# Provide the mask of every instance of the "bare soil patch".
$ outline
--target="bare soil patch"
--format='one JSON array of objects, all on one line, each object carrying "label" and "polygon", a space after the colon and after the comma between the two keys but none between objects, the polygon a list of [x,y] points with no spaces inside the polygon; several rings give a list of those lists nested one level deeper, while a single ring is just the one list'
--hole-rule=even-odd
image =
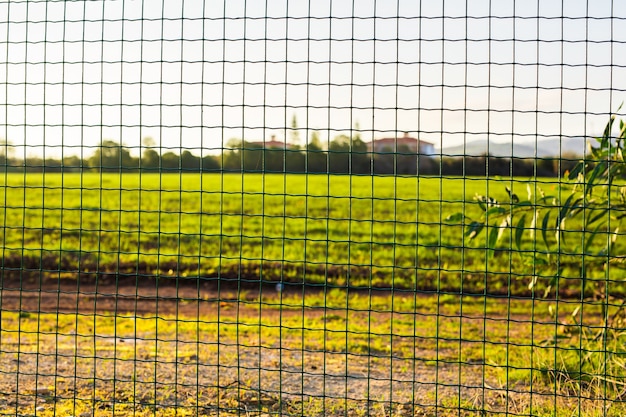
[{"label": "bare soil patch", "polygon": [[[446,353],[417,344],[411,355],[392,351],[305,348],[306,342],[281,337],[265,338],[264,331],[281,331],[282,321],[293,315],[311,319],[325,317],[329,312],[322,308],[276,308],[259,301],[261,296],[276,300],[281,297],[272,284],[222,282],[166,278],[146,278],[103,276],[96,280],[4,277],[0,294],[2,311],[19,313],[23,320],[35,320],[34,315],[47,313],[73,315],[78,318],[118,317],[118,327],[103,333],[94,328],[42,330],[34,338],[5,332],[0,345],[0,409],[42,415],[155,415],[265,415],[270,412],[288,415],[468,415],[478,410],[524,413],[531,395],[554,402],[554,398],[522,382],[501,381],[491,364],[484,360],[445,360]],[[177,329],[165,335],[123,326],[129,320],[150,319],[182,323],[215,323],[215,333],[194,333]],[[350,322],[390,321],[390,312],[350,311]],[[330,311],[329,319],[341,319],[348,311]],[[242,323],[251,319],[258,319],[257,326]],[[285,291],[304,291],[288,287]],[[319,287],[304,290],[319,292]],[[372,334],[373,339],[384,336]]]}]

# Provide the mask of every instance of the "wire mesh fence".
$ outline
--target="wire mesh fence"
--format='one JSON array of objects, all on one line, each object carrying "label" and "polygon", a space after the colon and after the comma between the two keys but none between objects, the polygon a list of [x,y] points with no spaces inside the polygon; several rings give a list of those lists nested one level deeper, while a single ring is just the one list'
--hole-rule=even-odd
[{"label": "wire mesh fence", "polygon": [[0,413],[6,415],[309,415],[622,415],[626,413],[624,243],[622,226],[626,205],[623,113],[620,107],[626,88],[626,14],[618,2],[410,1],[229,2],[108,0],[88,1],[17,1],[0,3],[0,228]]}]

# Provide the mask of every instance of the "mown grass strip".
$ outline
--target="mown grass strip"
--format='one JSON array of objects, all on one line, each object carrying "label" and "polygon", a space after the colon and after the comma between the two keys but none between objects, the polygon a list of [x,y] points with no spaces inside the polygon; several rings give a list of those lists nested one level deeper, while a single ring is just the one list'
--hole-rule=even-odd
[{"label": "mown grass strip", "polygon": [[[519,251],[511,254],[495,250],[495,256],[486,263],[487,246],[485,241],[468,242],[464,239],[464,224],[447,222],[440,226],[438,220],[465,208],[468,215],[480,212],[472,197],[486,189],[505,191],[502,182],[524,190],[528,180],[453,178],[343,176],[339,175],[253,174],[40,174],[7,174],[1,179],[0,192],[9,204],[0,214],[4,228],[4,269],[36,274],[93,274],[108,273],[156,276],[174,271],[182,276],[211,277],[271,281],[281,279],[293,282],[321,283],[338,286],[398,288],[453,291],[483,294],[529,294],[528,283],[533,270],[528,263],[534,246],[528,237],[518,238]],[[578,254],[564,255],[560,262],[569,278],[561,285],[562,291],[576,294],[581,288]],[[554,273],[552,265],[543,265],[536,280],[549,279]],[[612,287],[623,292],[622,277],[616,277]],[[602,271],[591,271],[586,278],[602,277]],[[558,188],[560,184],[547,182],[542,187]],[[463,247],[463,261],[457,256]]]}]

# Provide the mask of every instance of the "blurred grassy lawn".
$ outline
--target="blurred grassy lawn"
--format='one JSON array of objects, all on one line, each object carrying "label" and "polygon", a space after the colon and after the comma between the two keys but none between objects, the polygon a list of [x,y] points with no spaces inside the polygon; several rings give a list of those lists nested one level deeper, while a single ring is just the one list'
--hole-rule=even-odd
[{"label": "blurred grassy lawn", "polygon": [[[496,252],[496,257],[488,258],[483,236],[470,243],[463,235],[463,225],[446,223],[446,217],[459,211],[478,219],[481,211],[473,200],[474,194],[489,195],[507,201],[505,185],[524,196],[529,179],[497,179],[276,174],[113,174],[109,173],[59,174],[26,173],[0,175],[0,200],[6,209],[0,211],[0,239],[5,268],[66,274],[102,272],[155,275],[167,273],[182,276],[220,277],[363,286],[508,294],[525,293],[531,275],[548,280],[554,273],[552,264],[538,267],[522,262],[544,246],[525,235],[521,253]],[[567,192],[554,180],[530,180],[531,189],[540,187],[550,193]],[[581,286],[575,267],[571,272],[573,291]]]}]

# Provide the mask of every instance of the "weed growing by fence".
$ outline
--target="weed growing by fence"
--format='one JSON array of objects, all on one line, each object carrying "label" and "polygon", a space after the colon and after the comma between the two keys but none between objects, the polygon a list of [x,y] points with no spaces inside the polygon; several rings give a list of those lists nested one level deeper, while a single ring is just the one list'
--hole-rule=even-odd
[{"label": "weed growing by fence", "polygon": [[[570,187],[549,194],[539,187],[527,186],[527,200],[507,187],[508,201],[501,204],[495,197],[478,195],[474,198],[482,209],[482,217],[475,221],[461,213],[451,216],[450,220],[465,220],[467,237],[471,240],[483,232],[487,235],[486,247],[492,257],[496,249],[502,248],[516,254],[528,271],[539,271],[543,266],[554,265],[554,274],[548,279],[534,275],[529,281],[528,288],[533,291],[533,296],[545,298],[552,295],[558,299],[559,289],[568,285],[569,271],[578,272],[581,304],[572,312],[564,315],[551,306],[551,312],[557,320],[563,320],[563,326],[552,342],[558,348],[560,360],[556,367],[543,369],[547,378],[578,392],[583,388],[600,395],[608,390],[620,399],[626,395],[626,376],[623,357],[626,352],[626,334],[623,330],[626,317],[626,299],[619,289],[623,283],[624,257],[617,244],[623,233],[623,220],[626,216],[626,162],[624,158],[626,135],[626,124],[620,120],[618,136],[612,136],[615,117],[611,117],[601,137],[590,147],[589,152],[569,173]],[[589,302],[601,306],[601,326],[589,323]],[[526,235],[542,243],[531,252],[526,252],[521,239]]]}]

